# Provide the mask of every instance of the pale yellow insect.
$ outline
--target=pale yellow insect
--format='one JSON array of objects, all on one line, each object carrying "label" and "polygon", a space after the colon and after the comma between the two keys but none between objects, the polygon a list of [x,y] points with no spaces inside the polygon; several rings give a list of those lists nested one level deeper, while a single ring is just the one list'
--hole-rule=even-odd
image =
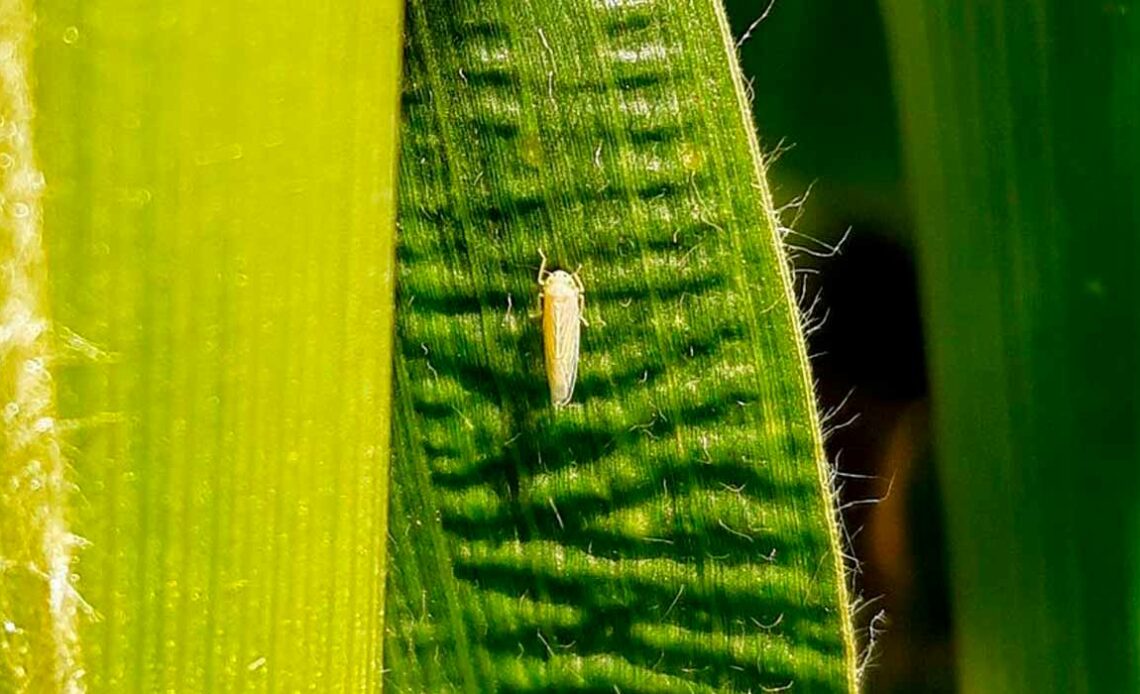
[{"label": "pale yellow insect", "polygon": [[570,402],[576,381],[580,356],[580,328],[584,322],[584,288],[578,275],[560,270],[546,271],[547,258],[540,252],[543,261],[539,271],[540,299],[545,363],[552,405],[557,408],[565,406]]}]

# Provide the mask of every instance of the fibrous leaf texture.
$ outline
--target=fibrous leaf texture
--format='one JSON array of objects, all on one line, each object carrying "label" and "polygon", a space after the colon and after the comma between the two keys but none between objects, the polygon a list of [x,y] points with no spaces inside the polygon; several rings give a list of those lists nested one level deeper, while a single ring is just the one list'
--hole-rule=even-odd
[{"label": "fibrous leaf texture", "polygon": [[[838,540],[802,335],[744,92],[721,8],[713,1],[576,0],[572,2],[413,0],[408,7],[398,254],[396,393],[385,683],[395,691],[761,691],[767,689],[826,692],[854,690],[853,648]],[[541,322],[534,318],[540,251],[558,268],[579,271],[587,294],[578,385],[569,407],[551,408],[542,358]]]}]

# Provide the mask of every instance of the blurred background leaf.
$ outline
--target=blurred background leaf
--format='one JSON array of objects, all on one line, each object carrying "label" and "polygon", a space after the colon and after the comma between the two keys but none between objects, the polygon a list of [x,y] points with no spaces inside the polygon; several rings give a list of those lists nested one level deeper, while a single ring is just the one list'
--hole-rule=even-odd
[{"label": "blurred background leaf", "polygon": [[961,681],[965,692],[1120,692],[1140,690],[1140,445],[1137,415],[1140,254],[1137,249],[1140,80],[1140,7],[1134,2],[963,2],[884,0],[898,84],[916,217],[932,367],[939,460],[945,488]]},{"label": "blurred background leaf", "polygon": [[[54,386],[55,410],[42,413],[56,438],[69,489],[32,499],[37,483],[60,485],[58,466],[36,478],[25,452],[6,445],[3,521],[6,559],[15,553],[9,530],[35,524],[40,513],[64,521],[77,539],[41,532],[43,542],[75,547],[70,577],[66,566],[42,567],[37,561],[4,563],[0,582],[0,688],[31,691],[68,690],[84,683],[94,691],[326,690],[377,687],[381,659],[392,273],[394,142],[398,108],[399,2],[288,5],[260,0],[244,3],[4,0],[5,191],[9,195],[13,173],[33,165],[19,145],[34,151],[47,186],[42,189],[42,226],[35,229],[35,250],[46,254],[46,264],[29,265],[26,253],[5,257],[32,284],[43,320],[52,320],[51,339],[37,344]],[[39,198],[7,199],[3,221],[9,244],[21,218],[40,222]],[[80,602],[76,618],[65,623],[51,615],[58,596]],[[74,663],[82,675],[43,643],[78,643]],[[21,366],[5,361],[4,386],[7,395]]]}]

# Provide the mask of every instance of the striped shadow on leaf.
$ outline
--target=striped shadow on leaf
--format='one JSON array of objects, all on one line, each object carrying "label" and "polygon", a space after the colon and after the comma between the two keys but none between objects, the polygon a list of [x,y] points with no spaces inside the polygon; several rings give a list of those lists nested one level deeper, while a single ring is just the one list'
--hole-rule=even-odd
[{"label": "striped shadow on leaf", "polygon": [[[852,636],[827,471],[791,286],[722,9],[711,0],[685,2],[412,0],[408,8],[398,267],[396,389],[385,682],[394,691],[602,692],[853,691],[856,687]],[[536,318],[540,249],[550,257],[549,269],[580,270],[587,298],[577,388],[567,408],[552,408],[544,369],[541,324]]]}]

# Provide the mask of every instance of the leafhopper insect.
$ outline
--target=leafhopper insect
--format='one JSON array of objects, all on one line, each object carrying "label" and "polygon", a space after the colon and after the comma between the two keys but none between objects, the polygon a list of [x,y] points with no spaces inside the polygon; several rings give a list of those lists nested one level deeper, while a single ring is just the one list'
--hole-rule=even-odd
[{"label": "leafhopper insect", "polygon": [[584,322],[584,288],[577,273],[569,273],[562,270],[546,271],[547,259],[540,251],[542,262],[538,275],[545,363],[552,405],[557,409],[566,406],[571,400],[576,381],[580,356],[580,328]]}]

